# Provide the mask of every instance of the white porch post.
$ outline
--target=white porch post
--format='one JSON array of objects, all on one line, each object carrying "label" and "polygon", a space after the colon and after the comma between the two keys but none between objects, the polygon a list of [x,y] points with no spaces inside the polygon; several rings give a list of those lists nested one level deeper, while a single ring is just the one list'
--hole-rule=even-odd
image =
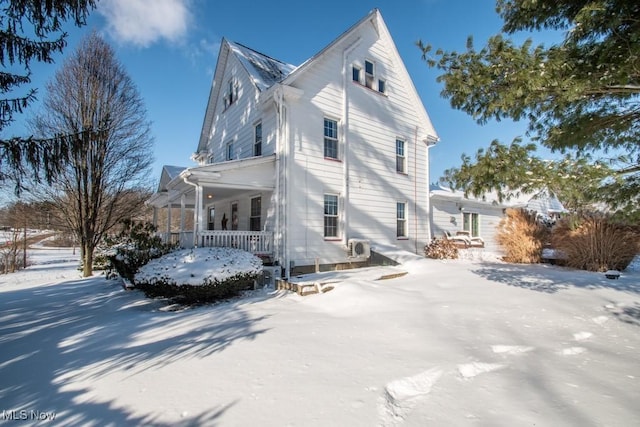
[{"label": "white porch post", "polygon": [[186,212],[185,214],[186,195],[183,193],[181,196],[181,202],[180,225],[180,231],[181,233],[185,231],[185,218]]},{"label": "white porch post", "polygon": [[157,227],[158,219],[158,210],[156,206],[153,206],[153,210],[152,223],[154,227]]},{"label": "white porch post", "polygon": [[171,234],[172,212],[172,203],[168,201],[167,208],[167,238],[170,242]]},{"label": "white porch post", "polygon": [[193,237],[194,247],[198,247],[198,240],[200,232],[203,230],[202,225],[203,214],[202,209],[203,202],[202,199],[203,190],[200,185],[196,184],[195,187],[195,198],[194,221],[194,235]]}]

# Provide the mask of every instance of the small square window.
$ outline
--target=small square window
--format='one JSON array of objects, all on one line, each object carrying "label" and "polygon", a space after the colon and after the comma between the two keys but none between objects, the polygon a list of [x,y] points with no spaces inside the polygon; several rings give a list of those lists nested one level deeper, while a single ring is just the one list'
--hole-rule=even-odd
[{"label": "small square window", "polygon": [[368,74],[373,75],[374,73],[374,66],[373,62],[366,60],[365,63],[365,73]]},{"label": "small square window", "polygon": [[352,81],[360,83],[361,81],[361,70],[359,67],[353,66],[352,69]]},{"label": "small square window", "polygon": [[386,93],[386,82],[383,80],[379,79],[378,82],[378,91],[381,93]]}]

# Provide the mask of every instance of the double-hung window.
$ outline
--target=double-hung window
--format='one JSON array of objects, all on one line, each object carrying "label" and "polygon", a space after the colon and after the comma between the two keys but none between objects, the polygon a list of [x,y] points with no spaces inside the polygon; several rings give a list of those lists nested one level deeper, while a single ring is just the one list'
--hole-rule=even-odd
[{"label": "double-hung window", "polygon": [[224,96],[224,100],[225,108],[227,108],[231,105],[236,101],[238,96],[238,92],[237,85],[234,79],[230,79],[227,86],[227,90]]},{"label": "double-hung window", "polygon": [[405,148],[406,144],[404,140],[396,139],[396,171],[400,173],[407,173],[406,162],[406,152]]},{"label": "double-hung window", "polygon": [[226,161],[233,160],[235,155],[234,150],[234,146],[233,141],[231,141],[227,143],[226,148]]},{"label": "double-hung window", "polygon": [[250,216],[250,231],[261,231],[261,197],[259,196],[251,199]]},{"label": "double-hung window", "polygon": [[408,236],[407,231],[407,211],[406,206],[407,206],[406,202],[397,202],[396,206],[397,228],[397,238],[405,238]]},{"label": "double-hung window", "polygon": [[324,158],[338,159],[338,125],[337,121],[325,118],[324,121]]},{"label": "double-hung window", "polygon": [[324,238],[334,238],[338,237],[338,196],[331,194],[324,194]]},{"label": "double-hung window", "polygon": [[373,61],[365,60],[365,86],[373,90],[374,74],[374,65]]},{"label": "double-hung window", "polygon": [[262,123],[259,123],[255,125],[254,130],[254,156],[261,156],[262,154]]}]

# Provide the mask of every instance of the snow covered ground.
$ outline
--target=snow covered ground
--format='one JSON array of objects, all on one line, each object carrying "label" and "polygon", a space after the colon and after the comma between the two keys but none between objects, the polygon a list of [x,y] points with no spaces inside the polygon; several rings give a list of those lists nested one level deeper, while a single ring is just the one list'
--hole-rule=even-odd
[{"label": "snow covered ground", "polygon": [[[344,276],[331,292],[304,297],[261,289],[241,300],[173,312],[164,310],[162,303],[145,299],[139,291],[124,291],[118,282],[100,277],[79,279],[77,259],[69,250],[41,250],[31,253],[32,261],[47,260],[24,271],[0,277],[0,425],[13,425],[7,419],[24,419],[34,425],[37,418],[49,420],[37,425],[128,426],[224,425],[247,426],[640,426],[640,272],[624,273],[619,280],[606,280],[603,275],[541,265],[527,266],[485,262],[411,260],[406,277],[375,281],[369,270]],[[337,279],[328,272],[321,280]]]}]

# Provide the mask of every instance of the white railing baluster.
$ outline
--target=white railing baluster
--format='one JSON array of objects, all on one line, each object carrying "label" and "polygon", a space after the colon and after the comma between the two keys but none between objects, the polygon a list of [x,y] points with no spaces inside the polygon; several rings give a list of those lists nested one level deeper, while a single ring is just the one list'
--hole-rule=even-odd
[{"label": "white railing baluster", "polygon": [[255,254],[259,254],[272,255],[273,232],[263,231],[249,231],[227,230],[200,231],[200,242],[203,247],[233,247],[245,250]]}]

